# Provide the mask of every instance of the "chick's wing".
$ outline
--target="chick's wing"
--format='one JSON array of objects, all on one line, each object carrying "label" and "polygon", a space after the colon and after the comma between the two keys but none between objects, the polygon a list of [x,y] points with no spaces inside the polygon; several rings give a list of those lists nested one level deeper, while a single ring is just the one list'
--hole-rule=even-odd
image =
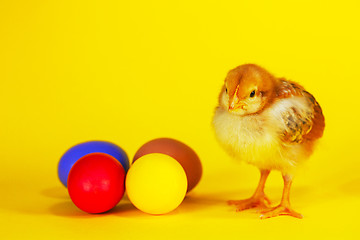
[{"label": "chick's wing", "polygon": [[288,81],[284,79],[280,79],[276,93],[277,99],[297,97],[292,99],[293,102],[298,100],[306,103],[304,104],[294,104],[284,109],[281,113],[281,121],[283,122],[281,136],[282,141],[291,144],[301,143],[306,140],[318,139],[322,134],[324,126],[324,119],[321,108],[313,96],[300,85],[294,82]]}]

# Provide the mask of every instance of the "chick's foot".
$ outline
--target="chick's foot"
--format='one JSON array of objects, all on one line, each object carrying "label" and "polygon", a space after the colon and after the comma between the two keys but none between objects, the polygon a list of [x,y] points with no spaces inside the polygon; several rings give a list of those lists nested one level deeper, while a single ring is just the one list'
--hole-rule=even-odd
[{"label": "chick's foot", "polygon": [[255,208],[268,209],[271,203],[269,199],[264,195],[265,196],[254,196],[250,198],[241,200],[229,200],[228,203],[230,205],[234,205],[236,206],[236,210],[237,212],[242,211],[248,209]]},{"label": "chick's foot", "polygon": [[293,210],[291,207],[282,205],[280,204],[279,206],[269,209],[260,212],[263,214],[259,217],[262,219],[285,215],[292,216],[300,219],[303,218],[302,214],[299,213]]}]

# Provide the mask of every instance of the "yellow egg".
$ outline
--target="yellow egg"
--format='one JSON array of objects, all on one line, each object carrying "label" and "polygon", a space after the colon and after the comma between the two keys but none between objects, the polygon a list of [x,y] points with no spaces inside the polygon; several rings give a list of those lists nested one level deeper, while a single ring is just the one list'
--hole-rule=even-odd
[{"label": "yellow egg", "polygon": [[134,206],[145,213],[154,214],[165,214],[177,208],[181,203],[186,195],[187,187],[187,178],[184,170],[180,164],[174,159],[168,155],[157,153],[152,153],[143,156],[133,163],[127,174],[126,181],[126,188],[129,200],[133,203]]}]

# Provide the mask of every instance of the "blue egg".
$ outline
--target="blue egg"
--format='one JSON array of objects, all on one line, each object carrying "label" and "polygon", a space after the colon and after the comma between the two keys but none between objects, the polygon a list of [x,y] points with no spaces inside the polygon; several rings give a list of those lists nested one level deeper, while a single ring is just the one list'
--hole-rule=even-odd
[{"label": "blue egg", "polygon": [[118,146],[112,143],[104,141],[90,141],[75,145],[65,152],[63,156],[62,156],[58,165],[58,175],[60,180],[65,187],[67,187],[67,181],[69,173],[72,167],[79,159],[88,154],[98,152],[108,154],[112,156],[118,160],[123,167],[126,173],[129,168],[129,162],[128,157],[124,150]]}]

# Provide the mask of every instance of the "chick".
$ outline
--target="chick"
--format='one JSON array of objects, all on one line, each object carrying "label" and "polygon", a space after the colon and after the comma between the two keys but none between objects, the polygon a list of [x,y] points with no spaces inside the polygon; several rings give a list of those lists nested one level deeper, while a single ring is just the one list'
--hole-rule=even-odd
[{"label": "chick", "polygon": [[[253,165],[259,168],[261,175],[258,186],[251,198],[235,201],[228,201],[229,204],[237,206],[237,211],[258,207],[263,209],[261,218],[267,218],[282,215],[288,215],[302,219],[302,215],[291,208],[289,198],[289,193],[296,168],[312,154],[316,140],[322,137],[325,125],[324,117],[320,106],[313,96],[297,83],[281,78],[276,78],[264,69],[254,64],[244,64],[229,71],[219,96],[219,104],[216,108],[213,120],[213,125],[216,137],[223,148],[233,157]],[[278,206],[270,208],[270,202],[264,192],[265,182],[271,170],[277,170],[281,172],[284,180],[284,187],[281,202]]]}]

